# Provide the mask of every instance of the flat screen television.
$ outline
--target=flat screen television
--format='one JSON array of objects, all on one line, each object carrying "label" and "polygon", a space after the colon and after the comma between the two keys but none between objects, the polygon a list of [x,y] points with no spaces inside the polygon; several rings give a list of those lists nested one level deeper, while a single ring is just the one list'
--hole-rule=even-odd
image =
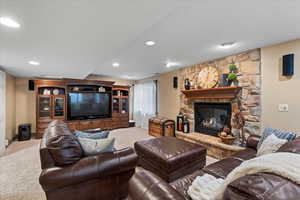
[{"label": "flat screen television", "polygon": [[111,117],[111,94],[105,93],[69,93],[68,96],[68,119],[72,120],[73,119],[91,119],[96,118]]}]

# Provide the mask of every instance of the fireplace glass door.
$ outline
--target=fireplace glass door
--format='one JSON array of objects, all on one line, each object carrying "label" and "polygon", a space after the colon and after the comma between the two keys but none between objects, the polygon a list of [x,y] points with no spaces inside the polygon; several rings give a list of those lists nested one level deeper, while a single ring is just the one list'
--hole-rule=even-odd
[{"label": "fireplace glass door", "polygon": [[229,126],[230,128],[231,114],[231,104],[229,103],[195,103],[194,111],[195,115],[195,131],[201,133],[216,136],[222,131],[225,125]]}]

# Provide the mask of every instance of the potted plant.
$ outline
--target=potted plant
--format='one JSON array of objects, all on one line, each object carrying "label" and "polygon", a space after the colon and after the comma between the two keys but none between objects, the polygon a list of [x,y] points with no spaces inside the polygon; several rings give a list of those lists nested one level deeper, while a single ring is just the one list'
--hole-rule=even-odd
[{"label": "potted plant", "polygon": [[235,72],[236,73],[237,72],[237,68],[236,64],[229,64],[229,68],[230,72]]},{"label": "potted plant", "polygon": [[230,73],[229,73],[227,78],[228,82],[228,85],[231,86],[236,86],[238,85],[237,74],[237,68],[236,64],[231,64],[230,63],[229,68]]},{"label": "potted plant", "polygon": [[237,74],[233,73],[229,73],[227,80],[228,78],[228,85],[231,86],[232,86],[233,83],[236,87],[237,83]]}]

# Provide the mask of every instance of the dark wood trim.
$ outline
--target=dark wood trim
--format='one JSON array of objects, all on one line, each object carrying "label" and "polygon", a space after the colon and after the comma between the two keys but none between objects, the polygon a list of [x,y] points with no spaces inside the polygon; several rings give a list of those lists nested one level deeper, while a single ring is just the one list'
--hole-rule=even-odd
[{"label": "dark wood trim", "polygon": [[181,92],[189,99],[207,99],[212,98],[214,99],[219,98],[231,99],[236,98],[238,94],[241,90],[243,88],[239,87],[221,87],[217,88],[204,89],[186,90],[182,90]]},{"label": "dark wood trim", "polygon": [[60,87],[65,87],[68,85],[74,85],[78,84],[85,85],[95,85],[108,86],[113,87],[113,86],[115,82],[113,81],[108,81],[90,80],[72,79],[51,80],[50,80],[38,79],[39,80],[35,80],[35,83],[41,87],[45,87],[49,86],[56,87],[62,86]]}]

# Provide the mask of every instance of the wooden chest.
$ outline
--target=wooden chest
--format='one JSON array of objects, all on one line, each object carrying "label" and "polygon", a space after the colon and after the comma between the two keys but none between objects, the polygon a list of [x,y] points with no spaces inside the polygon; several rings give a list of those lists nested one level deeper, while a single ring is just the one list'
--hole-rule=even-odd
[{"label": "wooden chest", "polygon": [[157,116],[149,119],[149,127],[148,132],[149,130],[149,135],[156,136],[154,137],[167,136],[175,136],[175,122],[172,120],[162,117]]}]

